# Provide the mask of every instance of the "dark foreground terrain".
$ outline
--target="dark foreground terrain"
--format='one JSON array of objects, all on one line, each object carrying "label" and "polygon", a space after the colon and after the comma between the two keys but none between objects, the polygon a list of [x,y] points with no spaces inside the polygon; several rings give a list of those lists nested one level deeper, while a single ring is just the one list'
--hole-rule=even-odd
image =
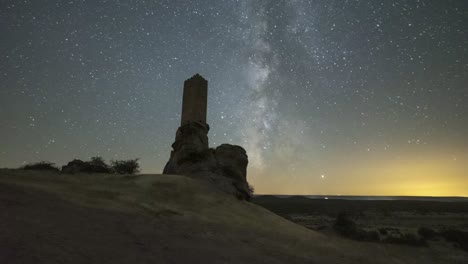
[{"label": "dark foreground terrain", "polygon": [[341,199],[337,197],[330,199],[318,198],[312,199],[302,196],[281,197],[265,195],[254,197],[253,202],[266,208],[292,221],[310,229],[329,235],[334,235],[348,238],[353,240],[392,244],[402,244],[419,247],[436,248],[453,248],[468,251],[468,199],[458,198],[434,199],[436,198],[418,199],[401,197],[397,199],[382,200],[376,199]]},{"label": "dark foreground terrain", "polygon": [[405,245],[354,241],[331,234],[318,232],[293,223],[259,206],[230,197],[198,182],[182,176],[168,175],[153,175],[123,176],[90,174],[74,175],[14,170],[0,170],[0,263],[243,263],[467,263],[468,253],[454,247],[417,247]]}]

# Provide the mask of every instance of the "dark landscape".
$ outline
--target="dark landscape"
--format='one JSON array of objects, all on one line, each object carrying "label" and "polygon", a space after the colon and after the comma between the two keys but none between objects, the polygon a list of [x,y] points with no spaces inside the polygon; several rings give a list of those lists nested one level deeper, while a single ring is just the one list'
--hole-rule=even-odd
[{"label": "dark landscape", "polygon": [[302,226],[330,235],[339,235],[356,240],[383,243],[403,244],[415,246],[451,246],[468,252],[468,199],[460,197],[350,197],[343,199],[337,197],[307,198],[303,196],[280,197],[269,195],[259,195],[252,199],[253,203],[260,205]]},{"label": "dark landscape", "polygon": [[84,0],[1,0],[0,11],[0,264],[422,264],[468,264],[468,0],[206,0],[200,1],[168,0],[134,1]]},{"label": "dark landscape", "polygon": [[[449,238],[441,238],[439,234],[427,239],[424,245],[414,245],[406,243],[377,243],[373,241],[361,241],[336,234],[332,229],[336,212],[352,204],[357,208],[365,208],[365,201],[334,201],[335,210],[325,201],[296,197],[279,200],[271,196],[255,197],[253,201],[279,213],[282,217],[252,203],[242,201],[211,186],[185,176],[167,175],[150,175],[74,174],[62,174],[58,172],[0,169],[0,263],[224,263],[441,263],[466,263],[468,252],[462,250],[464,241],[453,241]],[[357,220],[358,228],[372,229],[386,227],[389,233],[396,229],[402,232],[413,232],[420,226],[442,225],[457,229],[455,240],[466,225],[466,204],[462,203],[458,208],[450,207],[453,215],[441,221],[448,213],[431,212],[432,216],[413,218],[417,213],[402,218],[400,212],[388,212],[392,217],[385,222],[380,219],[374,223]],[[380,202],[374,204],[374,209],[355,219],[371,221],[372,212],[380,216],[378,210],[397,206],[404,209],[415,209],[415,205],[392,201],[387,204]],[[439,210],[440,204],[429,202],[426,207]],[[291,218],[292,223],[283,217]]]}]

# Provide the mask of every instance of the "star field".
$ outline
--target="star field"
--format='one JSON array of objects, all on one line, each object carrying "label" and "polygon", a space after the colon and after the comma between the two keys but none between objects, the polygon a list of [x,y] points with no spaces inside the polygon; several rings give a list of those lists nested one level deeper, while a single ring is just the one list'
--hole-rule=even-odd
[{"label": "star field", "polygon": [[437,1],[303,1],[299,0],[151,1],[7,1],[0,3],[1,42],[0,50],[0,167],[16,167],[28,162],[49,160],[61,165],[75,158],[86,159],[92,156],[102,156],[105,160],[139,158],[144,173],[160,173],[168,157],[180,119],[183,81],[197,72],[209,80],[208,115],[210,146],[228,143],[244,146],[249,156],[248,177],[259,193],[313,194],[436,195],[468,195],[468,2],[461,0]]}]

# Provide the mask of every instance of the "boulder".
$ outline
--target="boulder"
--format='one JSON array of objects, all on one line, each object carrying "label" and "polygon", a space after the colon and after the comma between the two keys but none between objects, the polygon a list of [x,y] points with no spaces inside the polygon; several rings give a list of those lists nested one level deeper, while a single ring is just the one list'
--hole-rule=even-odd
[{"label": "boulder", "polygon": [[241,181],[246,181],[246,171],[248,163],[248,157],[245,150],[241,146],[226,144],[222,144],[215,149],[214,153],[217,163],[217,167],[221,170],[223,175],[230,178]]}]

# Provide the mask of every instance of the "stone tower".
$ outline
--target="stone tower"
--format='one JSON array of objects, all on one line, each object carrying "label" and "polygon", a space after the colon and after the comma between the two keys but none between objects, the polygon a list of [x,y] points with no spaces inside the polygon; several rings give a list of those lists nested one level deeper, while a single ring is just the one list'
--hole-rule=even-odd
[{"label": "stone tower", "polygon": [[184,82],[183,100],[182,105],[181,125],[177,130],[169,160],[164,167],[163,174],[170,174],[183,175],[204,181],[217,188],[223,191],[234,195],[240,199],[250,199],[252,194],[247,181],[247,173],[248,157],[246,152],[242,147],[228,144],[223,144],[214,149],[209,147],[208,140],[209,125],[206,123],[207,111],[207,90],[208,82],[201,75],[197,74]]},{"label": "stone tower", "polygon": [[201,122],[202,124],[206,124],[207,108],[207,93],[208,81],[198,74],[197,74],[192,77],[184,82],[183,101],[182,105],[182,109],[181,126],[189,122]]}]

